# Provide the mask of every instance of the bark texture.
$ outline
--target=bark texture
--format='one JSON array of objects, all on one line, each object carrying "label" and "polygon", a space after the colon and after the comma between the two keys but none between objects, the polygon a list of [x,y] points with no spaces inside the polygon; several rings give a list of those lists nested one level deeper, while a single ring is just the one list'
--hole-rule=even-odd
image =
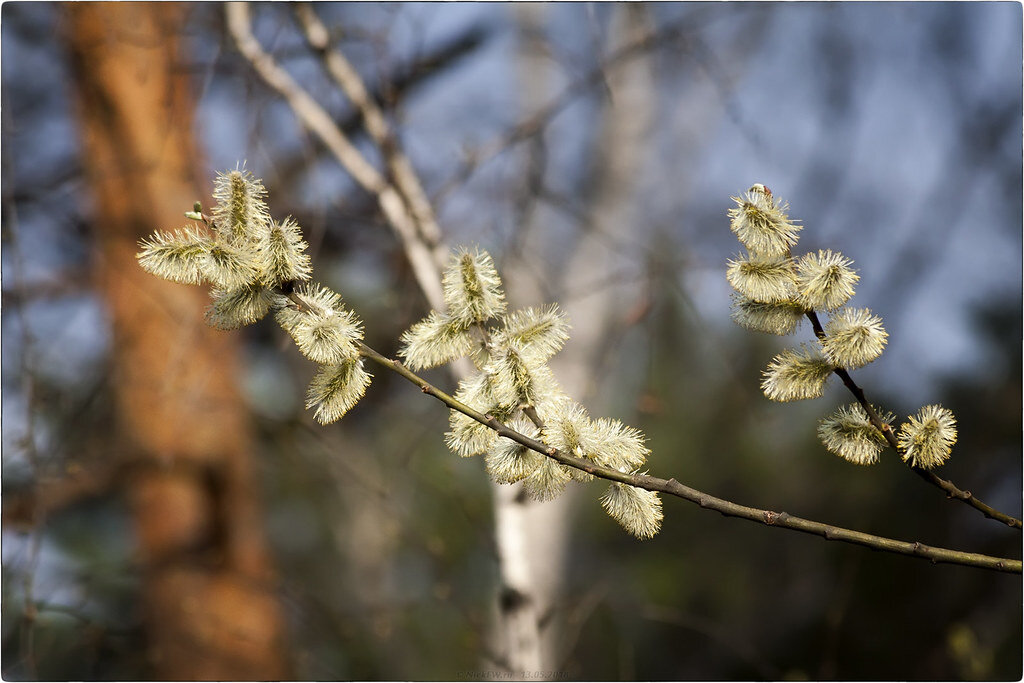
[{"label": "bark texture", "polygon": [[203,289],[164,282],[144,273],[135,261],[138,239],[155,231],[181,227],[194,200],[204,195],[192,130],[193,108],[188,79],[178,59],[187,6],[175,3],[85,3],[67,5],[67,41],[74,68],[84,165],[94,197],[98,245],[96,283],[106,300],[114,332],[117,433],[112,435],[111,457],[132,461],[124,486],[136,520],[139,559],[143,568],[143,602],[153,676],[171,680],[279,679],[287,676],[282,619],[266,549],[252,469],[251,444],[235,381],[233,337],[204,326],[201,313],[208,301]]}]

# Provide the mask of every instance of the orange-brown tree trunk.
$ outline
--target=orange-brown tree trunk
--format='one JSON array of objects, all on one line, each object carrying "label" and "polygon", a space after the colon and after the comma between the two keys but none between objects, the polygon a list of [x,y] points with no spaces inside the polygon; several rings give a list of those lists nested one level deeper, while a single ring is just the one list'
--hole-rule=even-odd
[{"label": "orange-brown tree trunk", "polygon": [[153,675],[163,679],[279,679],[288,675],[283,640],[283,620],[265,547],[251,464],[251,443],[233,376],[235,351],[231,336],[204,326],[201,318],[207,299],[203,289],[164,282],[144,273],[136,263],[137,239],[156,230],[182,227],[185,212],[201,194],[188,78],[179,61],[179,39],[188,7],[177,3],[83,3],[66,5],[68,42],[74,66],[83,144],[83,162],[94,193],[98,241],[97,282],[108,304],[114,331],[118,433],[112,437],[111,457],[127,457],[137,464],[125,484],[137,524],[139,557],[144,568],[143,597]]}]

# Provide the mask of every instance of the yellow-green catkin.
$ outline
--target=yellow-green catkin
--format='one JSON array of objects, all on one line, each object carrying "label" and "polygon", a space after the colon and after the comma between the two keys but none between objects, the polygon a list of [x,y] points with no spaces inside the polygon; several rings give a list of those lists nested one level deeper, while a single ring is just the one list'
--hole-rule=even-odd
[{"label": "yellow-green catkin", "polygon": [[741,197],[732,197],[737,206],[729,210],[730,229],[751,252],[765,257],[786,255],[792,246],[796,244],[801,227],[788,218],[788,205],[784,202],[777,202],[768,188],[762,184],[755,184]]},{"label": "yellow-green catkin", "polygon": [[851,267],[853,262],[841,254],[830,250],[819,250],[818,252],[806,254],[796,261],[796,285],[798,293],[798,299],[805,308],[813,310],[833,310],[843,305],[854,295],[855,287],[859,277]]},{"label": "yellow-green catkin", "polygon": [[[827,450],[855,464],[862,465],[870,465],[878,462],[880,452],[887,444],[885,437],[872,423],[861,405],[854,403],[839,409],[821,421],[817,430],[819,438]],[[893,417],[887,413],[880,417],[885,424],[891,423]]]},{"label": "yellow-green catkin", "polygon": [[781,352],[774,358],[763,375],[761,386],[767,398],[782,402],[817,398],[823,395],[825,384],[835,367],[819,352],[802,347],[799,351],[788,349]]},{"label": "yellow-green catkin", "polygon": [[925,469],[932,469],[941,465],[950,457],[952,446],[957,442],[957,430],[955,417],[951,411],[939,405],[927,405],[901,425],[898,437],[898,442],[903,460],[913,466]]},{"label": "yellow-green catkin", "polygon": [[602,505],[608,514],[634,536],[643,539],[652,537],[659,531],[663,516],[661,499],[655,492],[614,481],[601,499]]},{"label": "yellow-green catkin", "polygon": [[846,368],[859,368],[877,359],[882,353],[887,343],[888,336],[879,317],[874,315],[868,309],[844,308],[834,313],[824,328],[826,336],[821,343],[824,355],[834,366]]}]

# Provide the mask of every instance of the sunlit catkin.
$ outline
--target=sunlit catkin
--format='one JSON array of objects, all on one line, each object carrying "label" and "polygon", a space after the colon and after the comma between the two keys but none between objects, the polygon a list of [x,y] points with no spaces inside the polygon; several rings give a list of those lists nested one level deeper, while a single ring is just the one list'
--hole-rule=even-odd
[{"label": "sunlit catkin", "polygon": [[806,313],[806,309],[799,303],[789,300],[773,303],[758,302],[739,294],[732,294],[732,302],[731,317],[737,324],[749,330],[782,336],[793,334],[798,328]]},{"label": "sunlit catkin", "polygon": [[263,318],[282,297],[260,283],[250,283],[232,289],[212,288],[210,294],[212,302],[205,312],[204,318],[207,324],[221,330],[233,330],[256,322]]},{"label": "sunlit catkin", "polygon": [[[841,408],[820,421],[817,432],[820,440],[827,450],[853,463],[860,465],[870,465],[878,461],[880,451],[886,446],[887,442],[884,436],[871,422],[863,407],[858,404],[852,404]],[[891,423],[893,416],[889,413],[880,417],[885,424]]]},{"label": "sunlit catkin", "polygon": [[955,417],[951,411],[939,405],[926,405],[914,416],[909,417],[907,422],[902,424],[899,431],[898,440],[903,460],[914,466],[926,469],[931,469],[940,466],[949,458],[952,446],[957,442],[957,430]]},{"label": "sunlit catkin", "polygon": [[867,309],[844,308],[834,314],[824,328],[826,336],[821,343],[825,357],[836,367],[851,368],[859,368],[873,361],[881,355],[886,345],[888,336],[879,317],[874,315]]},{"label": "sunlit catkin", "polygon": [[309,280],[312,271],[310,258],[306,252],[308,244],[303,240],[300,227],[292,218],[286,218],[283,222],[271,221],[267,229],[258,236],[257,251],[262,275],[266,284],[273,286],[289,282]]},{"label": "sunlit catkin", "polygon": [[467,327],[474,324],[482,323],[504,312],[506,305],[501,280],[488,253],[480,250],[461,249],[454,257],[453,265],[445,271],[442,282],[444,299],[450,316]]},{"label": "sunlit catkin", "polygon": [[411,369],[418,370],[430,368],[445,364],[470,354],[474,347],[474,341],[467,328],[462,322],[440,312],[432,311],[425,319],[416,323],[402,334],[400,340],[402,345],[399,352]]},{"label": "sunlit catkin", "polygon": [[796,244],[801,226],[790,220],[787,214],[788,206],[783,202],[777,202],[768,188],[761,184],[755,184],[741,197],[732,197],[737,206],[729,210],[730,229],[751,252],[767,257],[786,255],[792,246]]},{"label": "sunlit catkin", "polygon": [[[863,392],[854,382],[849,372],[879,359],[888,344],[888,335],[879,317],[866,308],[847,307],[861,276],[852,268],[853,262],[841,253],[825,249],[795,257],[792,252],[800,229],[787,215],[788,206],[778,203],[764,185],[755,184],[728,212],[731,230],[748,249],[748,254],[728,260],[725,277],[737,293],[732,295],[731,317],[737,324],[750,330],[779,335],[794,334],[806,316],[816,334],[813,345],[802,345],[799,350],[787,349],[776,355],[762,374],[761,387],[767,399],[783,402],[821,397],[830,375],[837,374],[860,402],[842,408],[820,421],[817,434],[827,450],[857,465],[877,463],[881,449],[890,445],[892,414],[869,414]],[[943,464],[956,440],[955,420],[949,410],[929,405],[900,428],[899,450],[904,460],[917,467],[928,468]]]},{"label": "sunlit catkin", "polygon": [[213,197],[218,201],[213,212],[214,227],[228,243],[251,243],[256,241],[261,233],[271,221],[265,199],[266,191],[260,180],[255,178],[247,171],[237,169],[219,174],[214,181]]},{"label": "sunlit catkin", "polygon": [[618,482],[613,482],[601,499],[602,505],[609,515],[632,534],[642,539],[651,537],[659,531],[663,516],[661,500],[657,493]]},{"label": "sunlit catkin", "polygon": [[[490,477],[502,484],[521,482],[526,495],[541,501],[559,496],[572,479],[589,480],[594,475],[558,462],[559,451],[620,472],[635,471],[649,455],[641,432],[612,419],[590,420],[585,411],[565,395],[547,364],[568,340],[569,324],[555,303],[506,313],[505,294],[492,258],[485,250],[461,248],[454,253],[441,279],[445,311],[431,311],[402,334],[399,354],[411,370],[434,367],[468,356],[477,370],[461,381],[453,399],[463,405],[451,411],[445,443],[454,453],[466,457],[483,454]],[[271,312],[305,357],[320,365],[306,393],[306,406],[323,425],[339,419],[359,402],[372,378],[363,365],[366,357],[381,362],[381,356],[364,344],[362,322],[335,291],[311,281],[312,267],[300,226],[290,218],[280,222],[271,219],[265,200],[266,190],[249,172],[238,169],[219,174],[214,182],[216,205],[208,216],[197,201],[185,215],[198,223],[175,232],[159,232],[140,243],[139,264],[149,273],[184,284],[210,284],[212,301],[206,312],[207,324],[226,330],[257,322]],[[654,534],[660,517],[660,501],[628,492],[614,495],[608,508],[625,527],[642,538]],[[554,445],[545,444],[542,454],[497,434],[504,424],[533,439],[556,437]],[[769,201],[759,209],[769,220],[779,223],[780,210]],[[465,414],[473,410],[487,417],[482,422]],[[386,359],[388,368],[401,367]]]},{"label": "sunlit catkin", "polygon": [[[503,437],[499,437],[485,455],[485,461],[488,473],[495,482],[501,484],[511,484],[522,480],[528,476],[540,466],[545,456],[510,439]],[[539,429],[525,418],[518,418],[510,423],[511,428],[522,434],[531,438],[537,438],[541,436]]]},{"label": "sunlit catkin", "polygon": [[750,254],[746,256],[740,256],[729,261],[726,276],[728,281],[737,292],[751,300],[762,303],[777,303],[792,300],[796,293],[792,261],[786,256],[761,256]]},{"label": "sunlit catkin", "polygon": [[767,398],[782,402],[818,398],[823,394],[825,385],[834,368],[830,362],[817,351],[803,347],[798,351],[787,349],[777,355],[771,362],[763,375],[761,386]]},{"label": "sunlit catkin", "polygon": [[328,424],[339,419],[353,407],[363,395],[372,377],[364,368],[362,358],[348,359],[337,365],[323,365],[311,381],[307,394],[306,408],[315,408],[314,418],[322,424]]},{"label": "sunlit catkin", "polygon": [[829,250],[821,250],[806,254],[796,261],[796,284],[798,292],[798,299],[806,309],[832,310],[844,305],[854,294],[856,283],[860,278],[851,267],[852,262],[840,253]]},{"label": "sunlit catkin", "polygon": [[141,251],[136,256],[142,268],[147,272],[161,278],[184,284],[197,285],[210,280],[208,259],[215,241],[196,226],[190,226],[174,233],[159,231],[154,233],[151,237],[140,242]]}]

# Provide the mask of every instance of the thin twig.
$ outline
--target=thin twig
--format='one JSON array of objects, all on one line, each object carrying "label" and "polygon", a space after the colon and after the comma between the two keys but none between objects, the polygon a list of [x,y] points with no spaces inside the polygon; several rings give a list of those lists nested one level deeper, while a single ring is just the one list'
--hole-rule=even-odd
[{"label": "thin twig", "polygon": [[449,407],[492,429],[499,435],[517,442],[560,463],[586,472],[600,478],[678,497],[726,516],[737,517],[769,526],[802,532],[878,550],[927,559],[935,563],[950,563],[1018,574],[1022,573],[1022,561],[1009,558],[1002,558],[930,546],[917,542],[901,541],[793,516],[787,513],[753,508],[715,497],[680,483],[673,478],[667,480],[647,475],[629,474],[600,466],[591,461],[571,456],[542,442],[519,433],[491,416],[476,411],[418,376],[401,363],[386,357],[361,342],[359,348],[362,356],[398,374]]},{"label": "thin twig", "polygon": [[[969,491],[961,490],[950,481],[943,479],[929,470],[908,464],[909,468],[924,480],[946,492],[948,498],[957,499],[977,509],[987,517],[998,521],[1018,530],[1022,529],[1022,521],[985,504]],[[892,448],[902,456],[902,452],[897,438],[890,425],[884,422],[867,399],[863,391],[854,381],[847,370],[843,368],[835,368],[834,372],[854,396],[866,413],[873,426],[878,429]],[[827,337],[815,311],[807,311],[807,316],[818,339],[823,340]]]}]

